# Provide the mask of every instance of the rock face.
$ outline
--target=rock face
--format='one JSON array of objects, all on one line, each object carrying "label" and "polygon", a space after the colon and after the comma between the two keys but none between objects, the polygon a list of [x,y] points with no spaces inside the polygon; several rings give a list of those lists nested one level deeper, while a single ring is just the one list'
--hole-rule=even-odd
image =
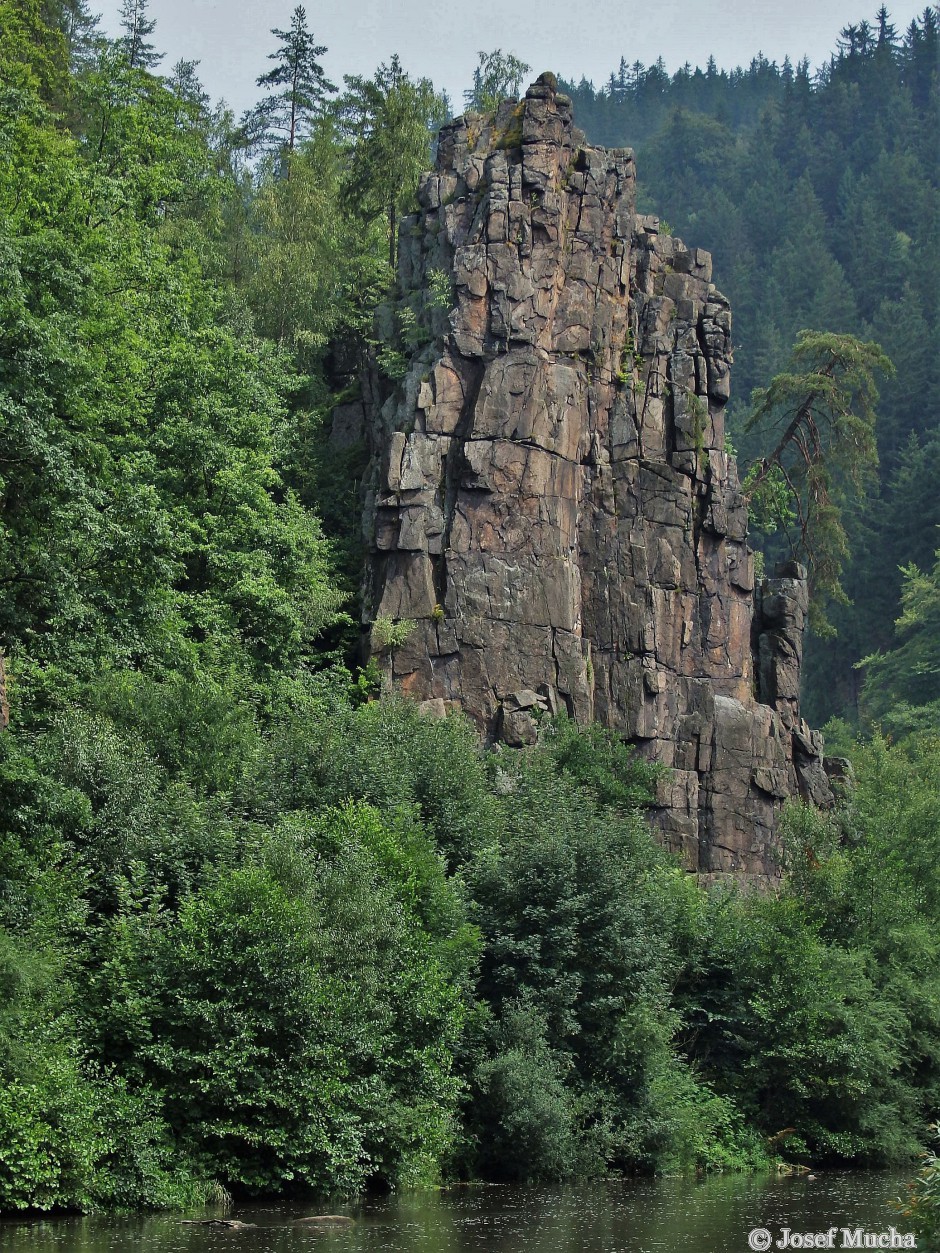
[{"label": "rock face", "polygon": [[[722,410],[730,394],[730,306],[711,282],[711,257],[662,231],[656,218],[636,214],[633,153],[587,146],[572,125],[570,103],[545,74],[518,105],[507,101],[494,116],[467,115],[441,131],[436,170],[421,181],[419,213],[401,224],[399,276],[414,355],[406,374],[383,405],[380,376],[367,380],[364,404],[351,419],[371,430],[374,463],[364,522],[371,547],[365,601],[373,648],[398,688],[437,709],[460,706],[488,736],[518,747],[535,739],[538,714],[563,709],[580,721],[598,720],[635,741],[644,754],[671,767],[654,813],[667,843],[692,871],[758,878],[775,874],[773,826],[786,797],[827,798],[820,739],[799,717],[799,670],[807,600],[805,572],[793,564],[755,590],[754,560],[746,541],[747,514],[733,458],[725,450]],[[408,638],[389,649],[390,620],[416,623]],[[435,303],[419,293],[440,292],[446,275],[452,295]],[[423,351],[413,326],[428,328]]]}]

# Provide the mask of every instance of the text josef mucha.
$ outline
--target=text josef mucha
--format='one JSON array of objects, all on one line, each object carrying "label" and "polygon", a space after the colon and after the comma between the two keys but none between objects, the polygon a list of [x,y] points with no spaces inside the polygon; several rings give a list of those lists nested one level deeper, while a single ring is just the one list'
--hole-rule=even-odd
[{"label": "text josef mucha", "polygon": [[866,1232],[862,1228],[832,1227],[825,1232],[799,1232],[785,1227],[780,1229],[779,1238],[775,1240],[767,1228],[758,1228],[751,1231],[748,1238],[749,1247],[759,1253],[764,1253],[772,1248],[784,1250],[791,1249],[917,1249],[914,1233],[899,1232],[894,1226],[883,1232]]}]

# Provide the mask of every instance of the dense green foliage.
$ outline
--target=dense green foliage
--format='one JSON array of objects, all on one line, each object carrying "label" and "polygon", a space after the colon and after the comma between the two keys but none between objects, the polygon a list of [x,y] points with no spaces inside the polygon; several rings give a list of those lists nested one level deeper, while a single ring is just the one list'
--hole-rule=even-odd
[{"label": "dense green foliage", "polygon": [[[183,1206],[229,1194],[340,1193],[434,1182],[447,1174],[542,1180],[615,1170],[752,1168],[781,1153],[800,1161],[880,1162],[910,1158],[940,1104],[940,750],[931,736],[851,743],[859,785],[834,816],[791,813],[788,875],[773,895],[704,892],[657,846],[641,815],[658,775],[613,735],[555,720],[526,752],[486,750],[462,718],[429,719],[355,670],[348,643],[356,566],[354,485],[362,450],[324,452],[323,418],[369,352],[373,307],[391,294],[394,229],[428,156],[440,99],[392,60],[371,79],[350,79],[335,107],[300,7],[262,84],[278,90],[266,158],[245,164],[246,131],[209,105],[190,64],[157,78],[146,2],[125,5],[126,41],[103,41],[82,0],[0,0],[0,653],[9,688],[10,726],[0,732],[0,1209]],[[908,570],[900,644],[868,665],[873,715],[925,733],[932,725],[936,579]],[[746,128],[721,160],[745,160],[756,110],[735,107],[726,120],[637,113],[664,153],[691,126],[707,172],[709,143]],[[926,22],[888,57],[915,110],[935,99],[914,51],[933,36]],[[927,419],[911,444],[898,430],[892,474],[923,491],[934,447]],[[897,272],[922,298],[931,256],[913,217]],[[826,230],[805,184],[801,226],[838,295],[851,287],[826,260]],[[710,88],[737,101],[745,88],[774,108],[781,75],[768,68]],[[483,55],[474,91],[499,92],[523,73],[518,61]],[[811,118],[847,74],[845,51],[816,90],[799,82]],[[781,333],[812,320],[800,306]],[[772,107],[764,126],[783,143]]]},{"label": "dense green foliage", "polygon": [[[923,1168],[909,1186],[902,1212],[917,1235],[920,1248],[929,1251],[940,1248],[940,1157],[935,1150],[925,1153]],[[937,1133],[940,1127],[934,1126],[932,1130]]]},{"label": "dense green foliage", "polygon": [[347,202],[357,215],[370,221],[383,214],[387,222],[390,268],[396,265],[397,223],[414,202],[419,177],[427,165],[429,131],[434,130],[447,118],[447,101],[436,93],[429,78],[412,82],[395,55],[389,64],[380,65],[371,80],[358,76],[345,76],[346,90],[336,107],[341,129],[351,140],[349,180],[346,189]]},{"label": "dense green foliage", "polygon": [[912,563],[902,569],[903,580],[900,615],[895,624],[897,641],[893,647],[865,658],[859,664],[866,676],[862,702],[863,714],[890,734],[903,736],[914,731],[930,731],[937,729],[940,707],[940,563],[935,563],[929,572],[922,572]]}]

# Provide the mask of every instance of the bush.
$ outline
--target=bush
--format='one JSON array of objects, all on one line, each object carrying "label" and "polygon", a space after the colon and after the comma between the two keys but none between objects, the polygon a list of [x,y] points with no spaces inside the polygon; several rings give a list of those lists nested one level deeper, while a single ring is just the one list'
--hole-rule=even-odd
[{"label": "bush", "polygon": [[505,1004],[499,1021],[489,1031],[488,1052],[475,1071],[470,1133],[476,1148],[474,1167],[488,1177],[528,1180],[562,1180],[578,1173],[585,1167],[597,1169],[597,1161],[584,1162],[576,1099],[565,1079],[572,1059],[553,1049],[546,1039],[547,1025],[544,1015],[525,997]]},{"label": "bush", "polygon": [[780,897],[717,896],[708,904],[696,952],[677,988],[676,1006],[684,1021],[680,1038],[690,1058],[720,1094],[730,1097],[749,1123],[768,1137],[793,1128],[786,1151],[799,1157],[866,1163],[903,1160],[915,1150],[918,1125],[916,1094],[899,1076],[904,1062],[907,1023],[890,996],[877,986],[867,952],[825,942],[799,902],[783,893]]},{"label": "bush", "polygon": [[454,715],[438,721],[421,714],[414,702],[392,697],[353,707],[329,693],[330,708],[318,707],[312,697],[281,713],[272,726],[263,762],[246,789],[245,803],[268,815],[288,809],[317,809],[355,799],[365,800],[385,813],[410,812],[421,822],[452,868],[468,859],[476,846],[493,841],[499,811],[485,754],[469,720]]},{"label": "bush", "polygon": [[13,939],[0,928],[0,1209],[101,1209],[179,1206],[204,1200],[208,1188],[180,1158],[160,1114],[159,1101],[148,1091],[132,1094],[122,1076],[111,1072],[96,1071],[84,1060],[80,1029],[69,1004],[73,989],[62,960],[52,953],[42,954]]},{"label": "bush", "polygon": [[[907,1195],[902,1207],[902,1214],[907,1219],[918,1238],[918,1247],[927,1251],[940,1250],[940,1156],[934,1150],[924,1153],[922,1169],[907,1188]],[[935,1138],[940,1138],[940,1126],[935,1124],[930,1128]]]},{"label": "bush", "polygon": [[252,1194],[298,1190],[354,1193],[372,1178],[392,1184],[434,1178],[453,1138],[458,1085],[451,1064],[463,1021],[467,971],[476,954],[460,905],[420,828],[388,821],[363,804],[321,816],[293,815],[260,839],[247,861],[186,897],[175,915],[143,900],[115,920],[102,938],[102,973],[94,987],[100,1036],[107,1050],[138,1083],[161,1092],[165,1117],[185,1156],[232,1190]]},{"label": "bush", "polygon": [[371,1182],[397,1186],[435,1182],[448,1168],[500,1178],[550,1179],[615,1170],[734,1170],[764,1163],[776,1133],[793,1127],[785,1151],[802,1158],[873,1163],[909,1157],[940,1097],[940,955],[935,906],[934,750],[874,744],[863,750],[855,798],[834,816],[794,808],[787,817],[789,878],[773,896],[704,892],[657,845],[640,814],[657,774],[608,731],[546,721],[532,750],[484,750],[466,719],[431,720],[399,698],[352,705],[346,672],[284,675],[259,702],[216,674],[189,690],[181,677],[114,676],[77,708],[0,737],[0,791],[6,823],[0,845],[0,1024],[2,1205],[86,1208],[184,1204],[218,1185],[242,1194],[356,1191]]},{"label": "bush", "polygon": [[709,1140],[706,1093],[696,1106],[670,1042],[679,1022],[671,1006],[671,984],[675,973],[672,940],[688,898],[685,878],[655,843],[638,814],[599,806],[597,797],[611,792],[609,781],[595,790],[576,786],[549,749],[507,762],[502,804],[503,830],[498,843],[480,849],[467,873],[485,943],[479,991],[495,1015],[485,1058],[476,1066],[470,1120],[476,1136],[476,1167],[492,1174],[526,1178],[557,1177],[612,1168],[651,1168],[689,1156],[683,1141],[694,1122],[701,1141]]}]

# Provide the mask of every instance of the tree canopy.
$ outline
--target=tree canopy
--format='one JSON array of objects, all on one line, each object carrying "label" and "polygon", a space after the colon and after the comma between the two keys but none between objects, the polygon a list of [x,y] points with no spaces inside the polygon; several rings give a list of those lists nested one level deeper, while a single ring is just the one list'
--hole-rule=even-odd
[{"label": "tree canopy", "polygon": [[514,98],[518,96],[526,76],[530,71],[531,67],[512,54],[504,54],[500,48],[489,52],[479,52],[477,65],[474,70],[472,87],[463,94],[468,109],[479,112],[493,111],[505,98]]},{"label": "tree canopy", "polygon": [[341,132],[351,144],[349,175],[345,193],[348,201],[366,220],[384,214],[388,229],[389,265],[395,269],[397,224],[400,214],[413,200],[420,174],[429,166],[433,133],[447,116],[447,104],[428,78],[413,81],[404,71],[397,55],[379,67],[371,79],[355,76],[345,76],[346,90],[335,107]]}]

